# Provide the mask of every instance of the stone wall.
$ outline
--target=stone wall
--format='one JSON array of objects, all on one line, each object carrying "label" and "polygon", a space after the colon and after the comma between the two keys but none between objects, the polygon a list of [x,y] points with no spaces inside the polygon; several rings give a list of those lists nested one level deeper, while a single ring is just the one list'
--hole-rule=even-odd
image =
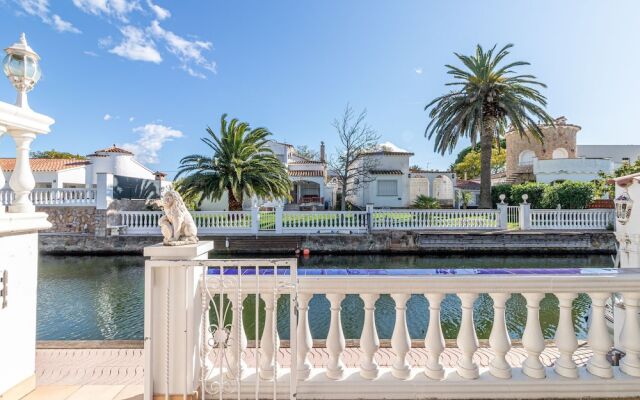
[{"label": "stone wall", "polygon": [[576,137],[578,132],[581,128],[577,125],[567,124],[564,119],[557,119],[555,128],[550,126],[541,126],[541,129],[544,134],[544,141],[541,143],[533,137],[522,137],[517,133],[513,131],[507,132],[505,136],[506,142],[506,169],[507,177],[513,177],[519,174],[532,174],[532,166],[519,166],[519,156],[522,151],[529,150],[533,151],[538,159],[544,160],[551,159],[554,149],[563,148],[567,150],[569,158],[576,158]]},{"label": "stone wall", "polygon": [[[298,236],[233,236],[227,237],[213,236],[202,236],[200,240],[214,240],[214,254],[263,254],[294,255],[296,249],[308,248],[312,253],[321,254],[413,253],[420,254],[455,253],[486,254],[563,254],[615,254],[615,238],[612,232],[564,232],[560,233],[538,232],[497,232],[467,233],[445,232],[420,233],[399,231],[387,233],[377,233],[366,235],[320,235]],[[40,251],[49,254],[142,254],[143,247],[161,242],[161,236],[116,236],[100,237],[84,234],[51,234],[40,234]],[[229,246],[225,247],[227,238]]]},{"label": "stone wall", "polygon": [[96,208],[89,206],[80,207],[44,206],[37,206],[35,211],[48,213],[48,220],[53,225],[52,228],[43,232],[76,233],[83,233],[94,234],[96,230]]}]

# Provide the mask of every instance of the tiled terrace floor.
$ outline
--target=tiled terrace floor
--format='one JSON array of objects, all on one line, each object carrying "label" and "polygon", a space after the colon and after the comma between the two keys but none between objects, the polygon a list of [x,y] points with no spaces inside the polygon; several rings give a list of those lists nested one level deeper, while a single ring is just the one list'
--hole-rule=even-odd
[{"label": "tiled terrace floor", "polygon": [[[142,399],[143,385],[143,349],[38,349],[36,361],[37,390],[26,396],[24,400],[83,400],[134,400]],[[315,367],[324,367],[328,360],[328,354],[325,348],[314,348],[311,353],[311,361]],[[527,353],[520,347],[514,347],[506,356],[512,367],[520,366]],[[426,364],[426,352],[424,348],[413,348],[408,356],[412,365],[420,366]],[[447,367],[454,367],[460,355],[458,348],[447,348],[442,356],[442,362]],[[346,367],[358,367],[359,348],[346,348],[343,358]],[[380,366],[391,366],[394,354],[391,348],[381,348],[375,356]],[[473,358],[482,366],[487,366],[493,354],[489,348],[481,347]],[[556,347],[547,347],[540,357],[546,366],[551,366],[559,354]],[[582,345],[573,357],[578,364],[582,366],[591,355],[591,351]],[[288,348],[280,349],[279,361],[284,367],[290,364],[290,353]],[[244,356],[249,366],[253,365],[254,349],[249,349]]]}]

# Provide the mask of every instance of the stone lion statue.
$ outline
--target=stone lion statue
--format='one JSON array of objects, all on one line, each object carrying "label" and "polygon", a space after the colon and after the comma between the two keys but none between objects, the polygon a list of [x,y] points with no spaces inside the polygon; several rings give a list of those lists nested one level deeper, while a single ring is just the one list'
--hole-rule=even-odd
[{"label": "stone lion statue", "polygon": [[159,220],[159,225],[164,238],[163,244],[167,246],[176,246],[196,243],[198,242],[196,225],[190,213],[187,209],[180,194],[174,190],[167,190],[164,194],[161,201],[161,205],[165,214]]}]

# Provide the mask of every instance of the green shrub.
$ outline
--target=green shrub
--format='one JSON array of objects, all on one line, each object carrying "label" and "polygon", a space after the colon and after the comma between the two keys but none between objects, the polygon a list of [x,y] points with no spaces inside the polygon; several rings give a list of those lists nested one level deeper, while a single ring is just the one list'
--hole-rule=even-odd
[{"label": "green shrub", "polygon": [[413,208],[424,209],[433,209],[441,207],[437,199],[423,195],[418,195],[412,205]]},{"label": "green shrub", "polygon": [[584,209],[592,202],[595,191],[594,183],[586,182],[566,181],[549,185],[545,188],[542,203],[542,208],[556,208],[558,204],[564,209]]},{"label": "green shrub", "polygon": [[494,207],[500,202],[499,195],[504,193],[506,197],[505,199],[505,203],[511,203],[515,205],[520,203],[513,203],[511,200],[511,193],[512,185],[508,184],[499,184],[492,187],[492,192],[491,190],[492,199],[492,203]]},{"label": "green shrub", "polygon": [[546,185],[542,183],[533,182],[523,183],[524,184],[512,185],[511,190],[510,203],[515,205],[522,203],[522,195],[527,193],[528,197],[527,202],[531,204],[531,208],[542,208],[542,202]]}]

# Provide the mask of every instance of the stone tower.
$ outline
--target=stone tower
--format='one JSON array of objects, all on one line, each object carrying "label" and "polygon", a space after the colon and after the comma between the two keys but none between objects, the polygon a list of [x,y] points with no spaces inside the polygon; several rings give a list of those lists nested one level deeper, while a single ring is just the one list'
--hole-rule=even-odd
[{"label": "stone tower", "polygon": [[576,136],[581,127],[573,124],[568,124],[565,117],[560,117],[555,120],[555,127],[548,125],[540,126],[544,136],[543,144],[531,137],[522,137],[513,130],[508,131],[505,136],[506,142],[506,166],[507,182],[512,183],[518,183],[535,180],[533,173],[533,158],[542,159],[576,158]]}]

